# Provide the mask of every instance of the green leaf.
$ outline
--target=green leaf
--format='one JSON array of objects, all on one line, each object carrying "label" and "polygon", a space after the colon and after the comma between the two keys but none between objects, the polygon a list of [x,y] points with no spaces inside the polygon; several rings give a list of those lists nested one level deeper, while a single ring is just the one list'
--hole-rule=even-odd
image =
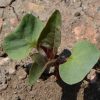
[{"label": "green leaf", "polygon": [[30,70],[28,80],[29,84],[32,85],[34,84],[44,71],[46,68],[51,66],[55,64],[53,63],[55,63],[57,59],[53,59],[49,61],[47,61],[47,57],[44,56],[39,53],[37,53],[33,54],[33,57],[32,57],[34,61],[34,62]]},{"label": "green leaf", "polygon": [[8,55],[10,57],[13,59],[19,60],[24,58],[27,57],[32,48],[37,46],[37,42],[41,32],[44,27],[44,23],[37,18],[31,14],[26,14],[23,18],[21,22],[15,31],[13,32],[5,38],[3,45],[3,47],[5,51]]},{"label": "green leaf", "polygon": [[51,49],[52,49],[56,52],[60,44],[61,40],[61,34],[60,30],[61,26],[61,16],[59,11],[57,9],[51,16],[48,21],[40,36],[38,42],[38,47],[42,47],[41,46]]},{"label": "green leaf", "polygon": [[39,64],[39,65],[43,65],[46,61],[47,63],[47,59],[46,56],[43,55],[39,53],[34,53],[32,57],[32,58],[34,61],[35,62]]},{"label": "green leaf", "polygon": [[29,77],[28,81],[29,79],[29,84],[32,85],[34,84],[41,75],[45,69],[46,67],[45,66],[47,61],[45,57],[42,55],[38,53],[37,53],[33,55],[33,58],[34,62],[30,70],[29,75]]},{"label": "green leaf", "polygon": [[72,50],[72,54],[69,58],[67,62],[61,65],[60,65],[59,69],[60,73],[60,75],[63,81],[69,84],[74,84],[80,82],[82,79],[83,81],[83,79],[94,65],[95,65],[98,60],[100,56],[100,51],[92,44],[87,41],[81,41],[77,43],[76,43],[74,48]]}]

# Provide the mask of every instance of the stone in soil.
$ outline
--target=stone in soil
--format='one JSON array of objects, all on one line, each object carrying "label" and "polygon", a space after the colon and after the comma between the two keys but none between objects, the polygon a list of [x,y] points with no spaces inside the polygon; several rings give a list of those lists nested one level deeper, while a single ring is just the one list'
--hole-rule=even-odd
[{"label": "stone in soil", "polygon": [[15,74],[16,70],[15,67],[15,63],[13,62],[11,67],[10,65],[8,71],[9,73],[10,74]]},{"label": "stone in soil", "polygon": [[16,74],[17,74],[18,79],[21,80],[25,79],[27,75],[27,74],[23,68],[19,68]]},{"label": "stone in soil", "polygon": [[95,83],[97,79],[96,70],[95,69],[91,69],[90,73],[87,75],[87,79],[92,83]]}]

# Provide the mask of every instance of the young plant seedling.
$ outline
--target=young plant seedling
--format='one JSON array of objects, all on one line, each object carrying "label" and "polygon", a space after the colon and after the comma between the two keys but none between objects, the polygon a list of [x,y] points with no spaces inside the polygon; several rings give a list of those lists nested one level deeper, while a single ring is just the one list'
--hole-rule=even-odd
[{"label": "young plant seedling", "polygon": [[3,45],[3,47],[5,51],[11,59],[20,60],[26,58],[30,53],[33,48],[36,48],[38,51],[38,53],[35,53],[31,55],[32,58],[34,62],[31,68],[30,67],[29,78],[29,82],[31,85],[35,83],[36,81],[41,75],[45,70],[47,68],[51,66],[54,66],[59,69],[59,73],[62,80],[68,84],[74,84],[80,82],[87,74],[90,70],[96,63],[98,60],[100,55],[100,51],[94,45],[89,42],[84,40],[82,41],[77,42],[73,48],[71,53],[68,49],[67,52],[63,52],[62,54],[57,55],[58,51],[58,47],[60,46],[61,38],[61,30],[60,32],[61,26],[61,15],[59,11],[57,9],[51,16],[47,22],[46,24],[40,20],[36,17],[31,14],[26,14],[23,18],[21,22],[14,32],[13,32],[5,38]]}]

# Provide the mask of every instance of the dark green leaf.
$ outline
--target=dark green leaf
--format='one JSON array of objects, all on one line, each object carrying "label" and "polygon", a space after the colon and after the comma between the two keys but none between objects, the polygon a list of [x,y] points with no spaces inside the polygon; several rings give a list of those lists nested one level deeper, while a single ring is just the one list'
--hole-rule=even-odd
[{"label": "dark green leaf", "polygon": [[32,85],[34,84],[44,71],[46,68],[51,66],[55,63],[57,59],[53,59],[49,61],[47,61],[47,58],[42,55],[38,53],[37,53],[33,55],[33,59],[34,61],[33,65],[30,70],[29,74],[29,78],[28,81],[29,79],[29,84]]},{"label": "dark green leaf", "polygon": [[100,56],[100,51],[92,44],[87,41],[83,41],[76,43],[75,47],[72,49],[72,54],[69,58],[67,62],[61,65],[60,65],[59,69],[60,67],[60,75],[63,81],[69,84],[74,84],[80,82],[87,74],[90,70],[96,63],[98,60]]},{"label": "dark green leaf", "polygon": [[31,14],[28,14],[24,16],[22,20],[17,29],[5,38],[3,46],[5,51],[11,58],[19,60],[24,58],[28,56],[29,53],[33,47],[36,47],[37,43],[37,41],[41,32],[44,27],[44,23],[37,18]]},{"label": "dark green leaf", "polygon": [[32,57],[32,58],[34,61],[35,62],[39,64],[39,65],[43,65],[46,61],[47,63],[47,58],[39,53],[34,53]]},{"label": "dark green leaf", "polygon": [[46,67],[45,66],[47,61],[45,57],[42,55],[38,53],[37,53],[33,55],[33,58],[34,62],[30,70],[29,75],[29,84],[32,85],[34,84],[41,75],[45,69]]},{"label": "dark green leaf", "polygon": [[59,11],[57,9],[51,16],[48,21],[40,36],[38,42],[38,47],[42,47],[41,46],[45,47],[49,49],[53,49],[54,52],[56,52],[60,44],[61,40],[61,35],[60,31],[61,25],[61,16]]}]

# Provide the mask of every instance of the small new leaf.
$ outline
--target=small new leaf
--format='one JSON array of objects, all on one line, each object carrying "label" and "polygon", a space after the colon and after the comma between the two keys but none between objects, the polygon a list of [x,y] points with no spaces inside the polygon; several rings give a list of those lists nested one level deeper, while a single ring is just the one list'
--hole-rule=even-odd
[{"label": "small new leaf", "polygon": [[17,29],[5,38],[3,45],[3,47],[5,51],[8,55],[9,57],[13,59],[20,60],[28,56],[29,52],[33,49],[32,48],[37,46],[37,42],[41,32],[44,27],[44,23],[37,18],[31,14],[26,14],[23,18]]},{"label": "small new leaf", "polygon": [[34,84],[41,75],[45,69],[44,67],[47,61],[46,57],[45,57],[42,55],[38,53],[33,54],[33,58],[32,56],[34,62],[32,66],[31,67],[29,74],[29,78],[28,81],[29,79],[29,84],[32,85]]},{"label": "small new leaf", "polygon": [[87,74],[90,70],[96,63],[98,60],[100,56],[100,51],[92,44],[87,41],[81,41],[77,43],[76,43],[73,49],[72,50],[72,54],[69,58],[67,62],[61,65],[60,65],[59,69],[60,75],[63,81],[69,84],[74,84],[80,82]]}]

